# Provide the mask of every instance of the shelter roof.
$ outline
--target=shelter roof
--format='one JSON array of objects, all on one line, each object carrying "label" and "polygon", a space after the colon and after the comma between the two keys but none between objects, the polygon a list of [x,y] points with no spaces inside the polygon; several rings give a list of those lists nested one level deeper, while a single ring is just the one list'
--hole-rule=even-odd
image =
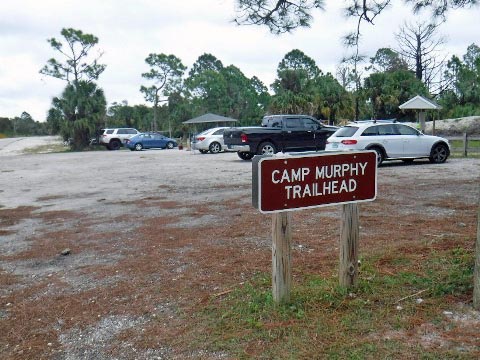
[{"label": "shelter roof", "polygon": [[432,109],[437,110],[442,108],[441,106],[432,100],[431,100],[419,95],[417,95],[399,106],[399,108],[403,110],[407,109],[418,110],[428,110]]},{"label": "shelter roof", "polygon": [[206,114],[199,116],[183,122],[185,124],[191,124],[210,123],[231,122],[237,122],[238,120],[232,118],[226,117],[219,115],[210,113],[206,113]]}]

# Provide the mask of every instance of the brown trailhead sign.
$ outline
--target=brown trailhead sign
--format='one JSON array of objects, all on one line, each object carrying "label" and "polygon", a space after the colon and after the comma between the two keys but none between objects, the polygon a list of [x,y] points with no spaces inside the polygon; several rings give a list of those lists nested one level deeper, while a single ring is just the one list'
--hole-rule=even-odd
[{"label": "brown trailhead sign", "polygon": [[316,153],[297,155],[279,154],[272,156],[254,157],[252,164],[252,198],[254,207],[265,213],[302,209],[330,205],[374,200],[376,196],[377,184],[377,176],[376,153],[372,151],[358,151],[360,152],[322,153]]}]

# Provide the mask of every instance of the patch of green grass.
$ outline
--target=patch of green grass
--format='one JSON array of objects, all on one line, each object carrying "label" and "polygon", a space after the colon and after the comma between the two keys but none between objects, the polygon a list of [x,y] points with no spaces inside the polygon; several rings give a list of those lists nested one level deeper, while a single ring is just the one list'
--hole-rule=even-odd
[{"label": "patch of green grass", "polygon": [[70,151],[69,147],[67,147],[62,144],[58,144],[54,143],[56,144],[52,144],[40,145],[35,147],[29,148],[24,149],[23,152],[25,154],[31,154],[50,153],[54,153],[65,152]]},{"label": "patch of green grass", "polygon": [[[40,145],[35,147],[29,148],[24,149],[23,154],[27,154],[52,153],[73,152],[70,146],[66,146],[62,144],[58,143],[54,143],[52,144]],[[83,151],[105,151],[105,147],[101,146],[91,146],[84,149]]]},{"label": "patch of green grass", "polygon": [[472,253],[460,248],[450,250],[450,253],[445,256],[434,257],[430,262],[430,266],[427,270],[428,279],[433,279],[431,284],[432,292],[436,295],[440,296],[445,295],[449,295],[460,296],[473,290],[473,279],[474,261]]},{"label": "patch of green grass", "polygon": [[[456,148],[462,148],[463,150],[464,145],[463,140],[450,140],[450,143],[451,147]],[[480,140],[468,140],[468,146],[469,148],[473,148],[480,149]]]},{"label": "patch of green grass", "polygon": [[[455,151],[453,148],[450,157],[453,158],[465,158],[463,151],[464,150],[459,151],[461,150]],[[469,151],[467,154],[467,158],[476,158],[474,159],[480,158],[480,152],[473,152]]]},{"label": "patch of green grass", "polygon": [[[451,156],[456,158],[460,157],[464,157],[464,145],[462,140],[452,140],[450,141],[451,149]],[[467,157],[478,158],[480,157],[480,140],[469,140],[468,143],[467,153]]]},{"label": "patch of green grass", "polygon": [[[463,298],[472,291],[473,253],[459,248],[447,251],[432,251],[424,262],[411,268],[408,261],[399,254],[390,260],[392,264],[400,264],[401,271],[385,275],[377,264],[378,258],[363,259],[358,285],[353,290],[340,287],[336,276],[325,278],[308,274],[295,283],[292,290],[292,302],[284,305],[275,305],[271,293],[271,280],[269,274],[258,274],[223,298],[212,298],[209,304],[197,316],[196,323],[197,329],[192,344],[209,350],[226,352],[236,358],[276,358],[289,359],[318,358],[341,359],[414,358],[424,359],[445,358],[463,358],[466,354],[460,350],[440,348],[424,348],[417,338],[410,336],[420,324],[432,324],[442,330],[442,312],[445,307],[445,296]],[[385,339],[385,333],[395,333],[396,337]],[[416,301],[418,297],[424,298],[421,303]]]}]

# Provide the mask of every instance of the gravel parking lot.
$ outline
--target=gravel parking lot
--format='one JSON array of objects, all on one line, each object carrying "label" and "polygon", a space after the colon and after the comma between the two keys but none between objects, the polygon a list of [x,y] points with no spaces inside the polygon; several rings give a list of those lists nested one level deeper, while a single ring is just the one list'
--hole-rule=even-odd
[{"label": "gravel parking lot", "polygon": [[[191,358],[228,358],[228,354],[185,347],[178,330],[187,326],[177,313],[191,311],[209,295],[219,293],[247,279],[255,271],[270,271],[270,217],[262,215],[251,207],[251,162],[241,160],[233,153],[209,154],[204,155],[186,150],[110,151],[69,152],[25,155],[3,139],[0,148],[0,358],[110,359]],[[362,205],[362,249],[374,252],[381,247],[395,248],[400,230],[416,226],[418,233],[439,235],[445,233],[473,234],[475,230],[475,210],[478,202],[480,159],[450,159],[446,164],[435,165],[420,160],[411,165],[396,162],[380,167],[378,175],[378,196],[375,202]],[[322,272],[337,261],[338,207],[317,209],[296,212],[294,240],[298,252],[295,266]],[[322,223],[321,231],[310,230]]]},{"label": "gravel parking lot", "polygon": [[[202,155],[197,152],[174,149],[172,150],[149,150],[138,152],[132,152],[127,150],[113,151],[94,151],[79,153],[68,153],[4,156],[1,162],[2,179],[1,189],[8,188],[8,184],[16,183],[2,198],[1,203],[4,207],[15,207],[25,205],[44,206],[46,197],[56,198],[54,202],[50,201],[53,210],[82,210],[99,207],[99,202],[133,202],[149,196],[161,197],[165,196],[171,200],[192,202],[204,200],[203,193],[206,188],[228,185],[234,187],[249,184],[250,163],[239,160],[235,154],[229,153],[215,155]],[[179,187],[182,191],[170,191],[174,187]]]}]

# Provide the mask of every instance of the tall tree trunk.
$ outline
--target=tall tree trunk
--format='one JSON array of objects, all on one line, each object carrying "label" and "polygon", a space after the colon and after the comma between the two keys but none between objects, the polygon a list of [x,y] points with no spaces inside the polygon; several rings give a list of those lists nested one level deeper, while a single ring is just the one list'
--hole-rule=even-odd
[{"label": "tall tree trunk", "polygon": [[152,131],[156,132],[157,130],[157,118],[158,100],[158,92],[155,96],[154,108],[154,112],[153,123],[151,127],[152,129]]},{"label": "tall tree trunk", "polygon": [[359,97],[357,93],[355,93],[355,121],[358,121],[359,119],[359,115],[360,111],[359,106]]},{"label": "tall tree trunk", "polygon": [[422,42],[420,34],[416,34],[416,56],[415,58],[416,64],[415,70],[416,78],[421,81],[423,76],[422,59]]}]

